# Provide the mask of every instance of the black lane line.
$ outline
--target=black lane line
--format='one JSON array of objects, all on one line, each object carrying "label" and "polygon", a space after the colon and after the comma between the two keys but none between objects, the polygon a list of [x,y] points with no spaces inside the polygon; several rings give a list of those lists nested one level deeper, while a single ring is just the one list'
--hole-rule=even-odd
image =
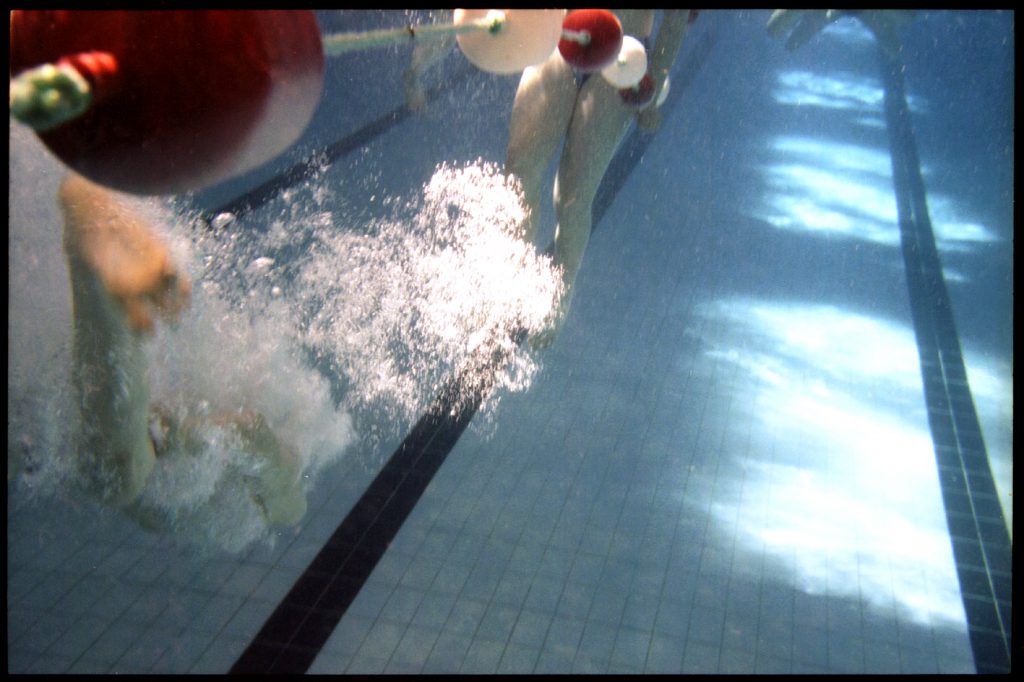
[{"label": "black lane line", "polygon": [[[231,674],[263,673],[275,674],[306,673],[426,488],[474,416],[498,368],[508,358],[497,356],[479,359],[473,367],[458,373],[448,382],[422,418],[415,425],[255,637],[230,670]],[[653,136],[633,128],[611,161],[594,200],[592,230],[596,230],[615,197],[642,158]],[[711,43],[706,39],[695,54],[699,57],[671,89],[662,108],[667,112],[702,64]],[[255,204],[249,199],[235,203],[250,210]],[[260,193],[261,204],[273,198]],[[275,183],[278,192],[290,185]],[[526,334],[520,330],[516,339],[521,342]]]},{"label": "black lane line", "polygon": [[967,378],[959,340],[926,203],[926,196],[905,91],[901,64],[879,49],[903,254],[930,428],[934,446],[944,504],[977,673],[1006,673],[1010,671],[1012,549]]},{"label": "black lane line", "polygon": [[[259,632],[231,669],[230,673],[305,673],[397,533],[406,518],[472,418],[480,404],[483,392],[463,396],[466,372],[449,382],[425,414],[416,424]],[[484,377],[495,373],[483,368]]]},{"label": "black lane line", "polygon": [[[310,155],[304,160],[293,165],[278,175],[215,209],[202,212],[199,216],[209,224],[218,214],[231,213],[237,218],[256,210],[280,195],[285,190],[312,178],[319,172],[324,163],[332,163],[364,147],[376,138],[408,119],[414,113],[403,104],[381,116],[334,143]],[[442,94],[460,84],[478,70],[467,62],[461,69],[443,83],[432,88],[425,93],[426,103],[433,102]]]}]

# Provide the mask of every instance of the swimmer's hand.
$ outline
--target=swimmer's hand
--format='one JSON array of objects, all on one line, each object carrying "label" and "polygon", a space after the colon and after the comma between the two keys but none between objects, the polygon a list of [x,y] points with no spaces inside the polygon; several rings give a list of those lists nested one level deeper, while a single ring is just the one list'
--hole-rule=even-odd
[{"label": "swimmer's hand", "polygon": [[75,174],[69,174],[59,189],[58,198],[65,217],[64,247],[69,257],[89,269],[124,313],[128,326],[135,332],[152,332],[156,315],[172,321],[189,304],[191,287],[188,277],[176,269],[168,249],[145,220],[109,191]]}]

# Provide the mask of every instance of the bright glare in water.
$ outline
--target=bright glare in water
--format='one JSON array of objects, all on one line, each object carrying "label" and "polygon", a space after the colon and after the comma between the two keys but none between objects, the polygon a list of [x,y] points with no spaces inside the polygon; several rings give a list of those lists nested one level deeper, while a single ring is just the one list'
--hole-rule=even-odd
[{"label": "bright glare in water", "polygon": [[517,237],[524,215],[517,188],[493,165],[481,162],[460,168],[440,165],[418,200],[405,208],[406,220],[383,219],[364,231],[319,229],[310,259],[296,279],[296,304],[303,312],[304,341],[322,355],[333,357],[351,387],[345,402],[354,410],[382,406],[392,419],[406,421],[421,414],[455,371],[470,394],[458,396],[456,402],[472,399],[472,391],[486,385],[485,406],[493,407],[501,390],[525,390],[538,367],[535,360],[518,341],[522,332],[539,332],[550,316],[562,281],[549,262]]}]

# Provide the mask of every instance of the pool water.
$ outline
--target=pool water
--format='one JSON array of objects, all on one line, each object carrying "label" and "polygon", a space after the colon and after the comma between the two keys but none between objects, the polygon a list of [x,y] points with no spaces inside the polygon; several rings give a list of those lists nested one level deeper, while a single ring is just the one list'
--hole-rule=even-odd
[{"label": "pool water", "polygon": [[[400,114],[408,46],[351,54],[329,61],[322,104],[306,134],[286,156],[241,178],[170,202],[138,200],[195,281],[195,304],[180,326],[159,331],[149,349],[155,394],[186,411],[239,400],[269,414],[302,457],[309,511],[292,529],[270,529],[244,499],[224,493],[229,450],[212,441],[199,462],[165,470],[147,491],[151,504],[175,512],[172,530],[154,534],[77,492],[69,451],[68,363],[70,303],[54,194],[63,171],[30,133],[11,122],[8,450],[33,466],[8,478],[8,672],[225,673],[240,665],[318,673],[969,673],[1001,669],[1008,622],[984,618],[1009,604],[1009,540],[1012,536],[1013,13],[922,12],[901,31],[908,105],[942,274],[964,364],[969,392],[995,486],[991,493],[970,488],[976,515],[964,517],[953,504],[947,442],[937,429],[918,301],[908,283],[879,59],[870,34],[851,18],[837,22],[800,51],[788,52],[765,32],[766,11],[702,11],[681,48],[658,134],[629,133],[595,206],[595,224],[566,324],[554,345],[540,352],[514,342],[516,334],[544,323],[556,277],[542,253],[555,231],[550,198],[543,205],[537,249],[525,249],[513,236],[521,208],[500,174],[517,77],[478,73],[454,50],[427,79],[432,101],[417,115]],[[317,12],[323,32],[364,30],[430,19],[426,12],[324,12]],[[312,157],[311,170],[250,211],[231,202]],[[444,393],[452,376],[485,395]],[[970,530],[981,533],[985,559],[971,559]],[[364,544],[337,540],[354,527]]]}]

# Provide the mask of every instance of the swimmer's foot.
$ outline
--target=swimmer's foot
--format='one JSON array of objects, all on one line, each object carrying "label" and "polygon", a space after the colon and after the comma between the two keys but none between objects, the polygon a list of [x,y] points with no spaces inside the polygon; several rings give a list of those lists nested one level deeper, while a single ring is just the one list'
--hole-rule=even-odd
[{"label": "swimmer's foot", "polygon": [[124,313],[128,326],[135,331],[152,331],[155,315],[173,320],[189,301],[191,288],[187,277],[176,269],[167,247],[144,219],[109,191],[75,174],[69,174],[60,187],[59,200],[65,216],[64,248],[69,257],[92,272]]},{"label": "swimmer's foot", "polygon": [[299,477],[299,462],[295,454],[284,447],[277,438],[261,414],[247,412],[235,419],[235,425],[243,439],[246,449],[258,462],[259,474],[250,481],[250,494],[270,525],[274,527],[287,527],[298,523],[306,513],[307,502]]},{"label": "swimmer's foot", "polygon": [[554,312],[543,329],[533,334],[529,338],[530,347],[534,350],[542,350],[551,346],[558,337],[567,317],[572,300],[573,290],[572,285],[566,285]]}]

